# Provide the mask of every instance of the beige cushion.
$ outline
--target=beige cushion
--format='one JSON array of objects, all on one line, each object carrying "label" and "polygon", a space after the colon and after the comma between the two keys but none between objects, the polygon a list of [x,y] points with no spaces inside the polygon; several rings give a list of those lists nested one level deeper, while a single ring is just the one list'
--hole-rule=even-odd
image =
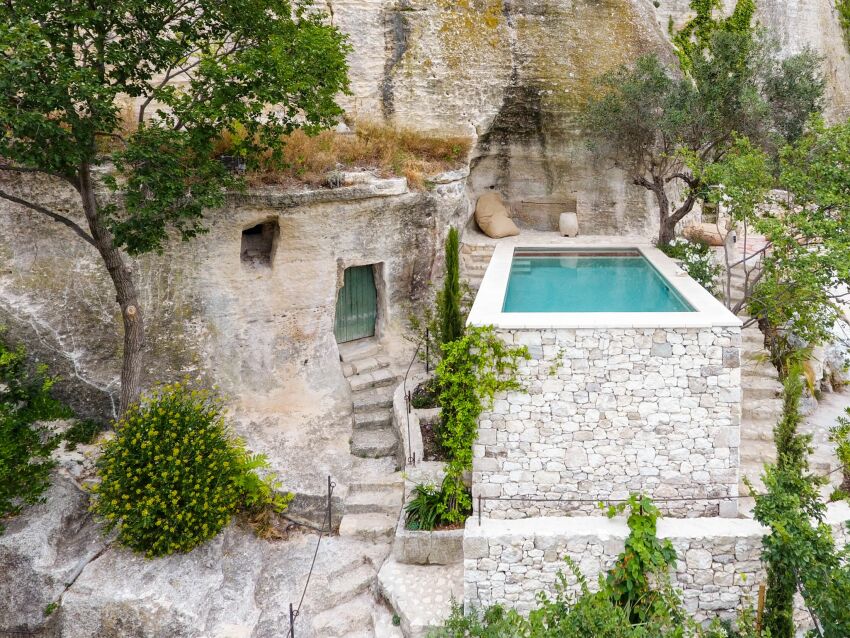
[{"label": "beige cushion", "polygon": [[686,227],[683,231],[683,235],[688,239],[692,241],[703,241],[707,243],[711,246],[724,246],[725,234],[721,232],[716,224],[710,223],[700,223]]},{"label": "beige cushion", "polygon": [[500,238],[519,235],[519,230],[511,219],[499,193],[489,192],[479,198],[476,206],[475,217],[476,222],[482,231],[491,238]]}]

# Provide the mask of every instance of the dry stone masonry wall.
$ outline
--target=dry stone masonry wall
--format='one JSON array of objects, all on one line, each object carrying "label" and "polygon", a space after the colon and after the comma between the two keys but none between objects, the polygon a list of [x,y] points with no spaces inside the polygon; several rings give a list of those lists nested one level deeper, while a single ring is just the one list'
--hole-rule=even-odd
[{"label": "dry stone masonry wall", "polygon": [[[658,500],[662,511],[675,516],[735,515],[737,508],[740,425],[740,327],[689,329],[597,329],[504,331],[500,335],[509,342],[528,346],[533,359],[523,364],[519,374],[526,388],[498,398],[489,412],[482,414],[473,467],[473,496],[481,496],[483,515],[495,518],[518,518],[595,511],[597,500],[626,498],[631,491],[641,491]],[[584,499],[588,502],[556,503],[495,499],[522,498]],[[698,499],[663,502],[663,499]]]},{"label": "dry stone masonry wall", "polygon": [[[467,608],[483,608],[496,603],[525,612],[537,607],[536,596],[539,591],[553,594],[559,571],[564,573],[570,583],[574,583],[563,557],[571,557],[594,589],[599,574],[605,574],[623,550],[628,528],[622,518],[612,519],[597,517],[558,517],[517,520],[470,519],[467,523],[464,542],[465,572],[464,595]],[[768,530],[752,520],[712,518],[692,519],[660,519],[658,525],[658,536],[671,541],[677,553],[678,563],[671,577],[674,587],[680,590],[685,608],[699,622],[719,616],[732,618],[743,605],[754,604],[759,586],[766,579],[760,559],[763,536]],[[843,503],[830,505],[826,519],[839,546],[845,545],[848,539],[844,521],[850,517],[850,507]],[[805,626],[807,619],[799,609],[801,626]]]}]

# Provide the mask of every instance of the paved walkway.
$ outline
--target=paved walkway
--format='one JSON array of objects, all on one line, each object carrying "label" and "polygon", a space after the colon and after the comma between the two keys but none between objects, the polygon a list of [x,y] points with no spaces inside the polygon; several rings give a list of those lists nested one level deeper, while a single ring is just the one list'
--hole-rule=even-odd
[{"label": "paved walkway", "polygon": [[420,638],[426,636],[430,630],[441,625],[450,614],[453,600],[460,604],[463,600],[463,563],[448,565],[427,566],[403,564],[389,558],[383,565],[378,576],[381,592],[398,614],[401,620],[401,627],[406,638]]}]

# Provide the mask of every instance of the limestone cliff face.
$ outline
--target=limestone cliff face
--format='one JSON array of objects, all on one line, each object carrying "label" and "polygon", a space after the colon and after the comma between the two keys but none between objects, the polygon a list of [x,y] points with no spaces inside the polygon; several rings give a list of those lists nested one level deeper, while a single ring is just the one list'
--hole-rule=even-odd
[{"label": "limestone cliff face", "polygon": [[[351,54],[353,93],[346,105],[352,116],[382,118],[411,127],[472,134],[478,140],[473,159],[469,192],[472,198],[491,188],[499,189],[510,201],[517,214],[539,224],[541,202],[547,211],[577,210],[583,234],[650,234],[655,224],[653,208],[644,191],[630,185],[610,161],[589,154],[576,120],[577,111],[592,89],[591,80],[600,73],[650,50],[669,57],[668,22],[680,26],[689,16],[689,0],[663,0],[657,8],[648,0],[327,0],[336,24],[349,34],[355,51]],[[759,21],[788,55],[809,45],[824,56],[829,118],[850,115],[850,56],[844,43],[832,0],[759,0]],[[729,11],[735,2],[725,0]]]},{"label": "limestone cliff face", "polygon": [[[428,193],[409,191],[404,179],[376,181],[330,190],[299,193],[264,190],[234,197],[224,209],[209,213],[209,233],[188,244],[172,243],[165,255],[144,257],[133,264],[147,318],[145,384],[188,376],[219,387],[229,401],[240,431],[254,450],[267,453],[289,488],[304,494],[322,494],[329,473],[343,486],[350,467],[351,404],[348,385],[342,374],[334,331],[335,305],[344,270],[349,266],[375,264],[378,277],[378,335],[386,338],[389,350],[398,343],[413,302],[425,293],[449,224],[457,225],[466,212],[464,174],[450,176]],[[0,322],[13,338],[24,340],[30,352],[64,378],[63,393],[81,412],[111,418],[117,389],[121,342],[112,286],[95,251],[61,227],[14,205],[0,202]],[[279,224],[279,235],[269,266],[246,263],[241,259],[243,230],[268,220]],[[79,219],[78,205],[71,192],[53,182],[26,179],[15,184],[16,191]]]}]

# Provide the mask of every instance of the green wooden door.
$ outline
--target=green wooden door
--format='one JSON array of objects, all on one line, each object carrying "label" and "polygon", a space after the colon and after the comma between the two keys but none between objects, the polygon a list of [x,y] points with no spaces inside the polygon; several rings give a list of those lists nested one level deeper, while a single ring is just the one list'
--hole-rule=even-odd
[{"label": "green wooden door", "polygon": [[347,268],[344,273],[344,283],[338,294],[334,332],[337,342],[342,343],[368,337],[374,336],[377,313],[377,296],[372,265]]}]

